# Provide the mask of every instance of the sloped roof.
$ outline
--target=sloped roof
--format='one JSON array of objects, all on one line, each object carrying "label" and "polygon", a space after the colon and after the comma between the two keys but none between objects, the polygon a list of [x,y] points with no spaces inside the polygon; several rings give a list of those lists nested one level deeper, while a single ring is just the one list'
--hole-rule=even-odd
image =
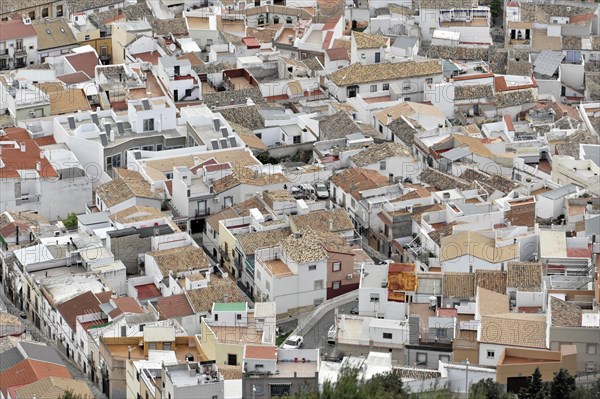
[{"label": "sloped roof", "polygon": [[411,77],[434,75],[441,74],[442,68],[438,60],[430,60],[428,61],[411,61],[395,63],[389,63],[367,64],[355,63],[331,73],[328,78],[338,86],[345,86],[382,81],[391,81]]},{"label": "sloped roof", "polygon": [[355,166],[359,167],[363,167],[387,160],[388,158],[399,157],[412,158],[412,155],[410,151],[405,145],[401,143],[386,142],[379,144],[374,144],[363,150],[359,153],[352,156],[350,159]]},{"label": "sloped roof", "polygon": [[209,285],[204,288],[195,289],[186,291],[192,307],[196,313],[203,312],[211,312],[214,302],[242,302],[246,301],[245,297],[235,282],[228,278],[221,278],[217,277],[213,274],[211,274]]},{"label": "sloped roof", "polygon": [[382,47],[386,47],[389,43],[389,38],[384,36],[379,35],[375,35],[363,32],[356,31],[352,31],[352,36],[356,43],[358,49],[377,48]]},{"label": "sloped roof", "polygon": [[111,181],[101,185],[96,188],[96,195],[100,197],[105,204],[109,207],[122,203],[122,202],[135,197],[154,199],[160,200],[158,193],[152,191],[149,183],[143,178],[139,172],[131,170],[122,169],[116,171],[118,177]]},{"label": "sloped roof", "polygon": [[42,19],[39,21],[34,21],[32,24],[37,34],[38,46],[38,51],[39,51],[77,44],[77,41],[72,31],[69,26],[66,18],[63,17],[50,20]]},{"label": "sloped roof", "polygon": [[502,262],[515,259],[519,257],[519,248],[518,244],[512,244],[501,247],[496,246],[495,240],[477,232],[471,231],[462,231],[442,238],[440,260],[441,262],[450,261],[465,255],[469,255],[486,261],[492,263]]},{"label": "sloped roof", "polygon": [[509,262],[507,268],[507,287],[515,288],[520,291],[540,291],[542,280],[542,266],[541,262]]},{"label": "sloped roof", "polygon": [[69,63],[76,71],[80,71],[86,73],[90,77],[95,77],[95,67],[100,64],[95,52],[96,51],[89,51],[87,52],[73,54],[67,55],[66,54],[65,58]]},{"label": "sloped roof", "polygon": [[[306,229],[301,232],[289,235],[286,239],[282,241],[281,245],[286,255],[294,261],[302,264],[303,263],[315,262],[328,258],[322,246],[320,236],[311,229]],[[298,233],[300,237],[296,237]]]},{"label": "sloped roof", "polygon": [[541,314],[519,313],[501,313],[492,315],[483,315],[481,318],[481,337],[480,342],[491,343],[501,345],[546,349],[546,316]]},{"label": "sloped roof", "polygon": [[244,254],[249,255],[253,255],[257,249],[271,247],[279,244],[291,233],[291,229],[288,227],[283,227],[285,228],[237,234],[237,238],[238,242]]},{"label": "sloped roof", "polygon": [[582,318],[582,310],[577,306],[562,300],[553,296],[550,296],[549,312],[550,312],[552,326],[557,327],[580,327]]},{"label": "sloped roof", "polygon": [[[309,227],[314,230],[321,231],[342,232],[355,229],[347,211],[343,208],[337,208],[332,210],[325,210],[327,209],[311,211],[305,214],[290,216],[290,225],[293,231],[302,230]],[[333,228],[330,231],[330,221]]]},{"label": "sloped roof", "polygon": [[475,298],[474,281],[475,275],[472,273],[443,273],[443,293],[445,297],[466,298]]},{"label": "sloped roof", "polygon": [[168,319],[192,315],[194,312],[185,294],[179,294],[166,297],[160,297],[156,303],[155,307],[159,312],[161,316],[161,319]]},{"label": "sloped roof", "polygon": [[360,191],[383,187],[389,185],[388,178],[373,170],[361,168],[348,168],[332,176],[330,181],[345,192],[351,195],[354,199],[359,200],[361,199]]},{"label": "sloped roof", "polygon": [[100,306],[101,302],[92,291],[87,291],[81,294],[58,305],[57,309],[65,321],[73,331],[76,331],[76,322],[77,316],[88,314],[98,313],[101,312]]},{"label": "sloped roof", "polygon": [[480,315],[493,315],[509,312],[509,300],[507,295],[501,294],[481,287],[477,287],[476,292],[476,306]]},{"label": "sloped roof", "polygon": [[33,398],[40,399],[54,399],[63,395],[68,391],[76,392],[76,393],[84,398],[93,398],[93,394],[85,381],[79,381],[67,378],[57,377],[48,377],[24,386],[15,390],[16,398],[13,399],[29,399]]},{"label": "sloped roof", "polygon": [[506,294],[507,282],[507,271],[485,270],[475,270],[475,287],[480,287],[502,294]]},{"label": "sloped roof", "polygon": [[9,388],[23,386],[27,385],[48,377],[59,377],[69,379],[73,378],[64,365],[58,365],[50,363],[38,361],[30,359],[25,359],[14,366],[0,373],[0,388],[6,398]]}]

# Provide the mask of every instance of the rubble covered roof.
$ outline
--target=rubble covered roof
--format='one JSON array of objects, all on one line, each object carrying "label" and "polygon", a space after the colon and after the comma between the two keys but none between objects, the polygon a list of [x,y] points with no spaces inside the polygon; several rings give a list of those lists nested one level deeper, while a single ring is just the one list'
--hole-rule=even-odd
[{"label": "rubble covered roof", "polygon": [[542,266],[541,262],[509,262],[507,266],[507,287],[514,288],[520,291],[538,291],[541,289],[542,277]]},{"label": "rubble covered roof", "polygon": [[411,77],[435,75],[442,73],[442,68],[438,60],[430,60],[426,61],[410,61],[394,63],[381,63],[364,65],[360,63],[355,63],[331,73],[328,78],[337,86],[347,86],[382,81],[391,81]]},{"label": "rubble covered roof", "polygon": [[393,157],[399,157],[412,158],[412,155],[410,151],[405,145],[401,143],[386,142],[379,144],[374,144],[363,150],[359,153],[352,156],[350,159],[357,167],[363,167],[386,160]]}]

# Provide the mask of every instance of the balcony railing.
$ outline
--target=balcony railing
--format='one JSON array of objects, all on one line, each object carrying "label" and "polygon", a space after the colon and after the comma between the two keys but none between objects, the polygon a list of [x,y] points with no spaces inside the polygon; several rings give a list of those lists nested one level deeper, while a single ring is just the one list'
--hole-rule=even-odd
[{"label": "balcony railing", "polygon": [[7,56],[9,54],[8,49],[0,49],[0,56]]}]

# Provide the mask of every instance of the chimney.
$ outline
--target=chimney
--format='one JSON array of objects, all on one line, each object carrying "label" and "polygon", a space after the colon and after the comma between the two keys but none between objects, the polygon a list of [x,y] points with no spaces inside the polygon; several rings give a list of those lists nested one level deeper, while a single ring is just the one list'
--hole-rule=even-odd
[{"label": "chimney", "polygon": [[392,121],[392,116],[391,114],[387,114],[387,125],[389,125]]},{"label": "chimney", "polygon": [[24,142],[20,144],[20,148],[21,152],[25,153],[26,151],[26,143]]},{"label": "chimney", "polygon": [[38,173],[41,172],[41,162],[37,161],[36,164],[35,169],[36,167],[36,170]]},{"label": "chimney", "polygon": [[300,239],[302,237],[302,233],[299,231],[298,231],[294,233],[294,238],[296,239]]},{"label": "chimney", "polygon": [[593,205],[592,201],[588,201],[586,205],[586,212],[589,213],[592,211],[592,203]]},{"label": "chimney", "polygon": [[334,230],[334,227],[333,220],[331,217],[329,220],[328,228],[330,232]]},{"label": "chimney", "polygon": [[389,184],[393,184],[394,182],[394,175],[393,173],[389,173]]}]

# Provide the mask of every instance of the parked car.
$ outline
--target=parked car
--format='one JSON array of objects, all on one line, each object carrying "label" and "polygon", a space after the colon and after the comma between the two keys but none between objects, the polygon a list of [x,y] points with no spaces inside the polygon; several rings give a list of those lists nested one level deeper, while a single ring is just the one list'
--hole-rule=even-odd
[{"label": "parked car", "polygon": [[330,195],[329,191],[324,183],[320,182],[319,182],[315,184],[315,189],[317,198],[320,199],[328,199]]},{"label": "parked car", "polygon": [[354,306],[350,311],[351,314],[357,315],[359,314],[359,310],[358,306]]},{"label": "parked car", "polygon": [[327,336],[327,343],[330,345],[335,345],[336,343],[336,329],[335,324],[329,328]]},{"label": "parked car", "polygon": [[298,349],[302,347],[303,341],[303,336],[293,335],[286,340],[282,346],[282,349]]}]

